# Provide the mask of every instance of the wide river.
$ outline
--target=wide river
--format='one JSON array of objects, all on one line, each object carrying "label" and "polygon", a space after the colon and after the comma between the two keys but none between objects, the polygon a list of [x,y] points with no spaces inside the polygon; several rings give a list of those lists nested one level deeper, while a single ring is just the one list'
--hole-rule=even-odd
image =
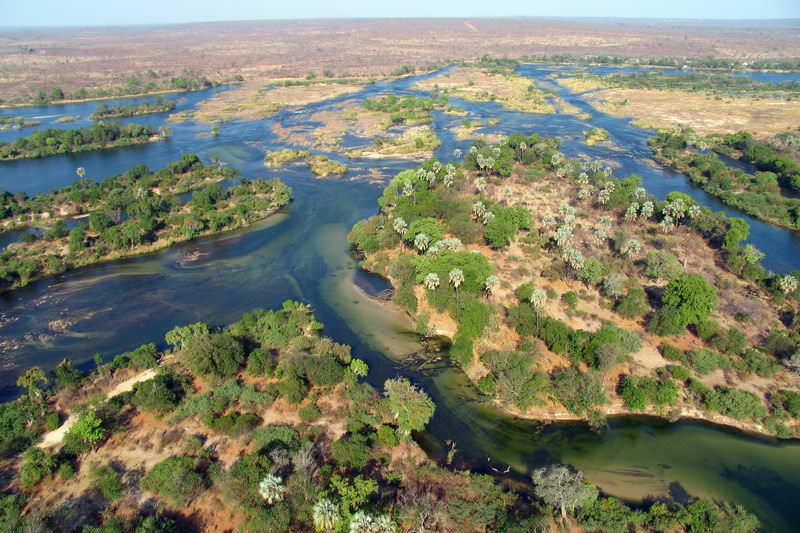
[{"label": "wide river", "polygon": [[[579,424],[539,424],[510,417],[483,403],[463,373],[441,362],[418,372],[406,357],[422,349],[405,318],[372,300],[367,293],[380,290],[383,283],[359,271],[349,253],[345,235],[355,221],[373,214],[383,185],[367,178],[376,171],[385,178],[412,164],[404,161],[349,161],[336,154],[327,154],[351,166],[346,179],[317,180],[305,167],[295,166],[275,171],[263,167],[264,151],[288,146],[273,134],[272,125],[315,127],[308,114],[381,93],[422,94],[410,88],[420,76],[370,85],[358,93],[250,122],[233,121],[222,124],[217,138],[208,135],[209,127],[189,121],[172,125],[175,134],[167,141],[121,149],[0,163],[0,186],[10,191],[41,192],[73,182],[76,167],[83,166],[91,178],[100,180],[143,162],[154,170],[190,151],[207,161],[217,157],[249,176],[282,177],[294,190],[294,202],[280,213],[248,230],[203,239],[143,257],[91,267],[42,281],[0,297],[0,397],[7,399],[17,393],[14,383],[20,373],[33,364],[50,368],[65,356],[89,368],[94,352],[109,357],[147,342],[163,342],[164,333],[176,325],[199,321],[223,326],[254,307],[275,308],[287,297],[312,303],[329,336],[348,345],[370,364],[370,381],[378,387],[389,376],[404,375],[419,383],[434,399],[438,408],[428,430],[417,439],[436,458],[444,456],[451,442],[457,447],[456,462],[487,472],[511,470],[507,475],[522,477],[539,465],[557,461],[575,465],[605,492],[633,502],[655,497],[681,500],[692,494],[739,502],[760,516],[770,531],[791,531],[800,520],[800,444],[762,439],[694,422],[669,423],[644,417],[614,419],[600,435]],[[598,113],[582,98],[561,90],[549,77],[556,69],[548,66],[524,65],[518,71],[592,116],[583,121],[570,114],[536,115],[508,111],[496,104],[452,101],[468,110],[470,119],[500,118],[500,123],[482,130],[488,133],[535,132],[562,137],[562,149],[569,155],[584,153],[607,160],[620,176],[639,174],[650,192],[659,197],[678,189],[715,209],[741,216],[687,183],[686,178],[653,164],[645,141],[652,132],[630,126],[629,121]],[[751,226],[751,241],[767,254],[766,265],[776,272],[800,268],[800,240],[795,233],[746,218]],[[42,121],[40,128],[85,126],[96,103],[1,111]],[[451,130],[463,117],[434,112],[432,125],[443,142],[436,156],[447,162],[454,148],[468,149],[469,142],[457,140]],[[583,130],[596,126],[606,129],[619,150],[581,144]],[[178,111],[191,108],[220,88],[168,97],[178,102]],[[162,125],[166,114],[125,119],[134,122]],[[26,134],[37,128],[0,132],[2,142]],[[59,124],[54,121],[65,114],[78,117],[73,123]],[[346,138],[346,145],[365,144],[367,139]],[[189,251],[199,258],[190,262],[180,261]],[[0,243],[3,247],[16,236],[7,236]]]}]

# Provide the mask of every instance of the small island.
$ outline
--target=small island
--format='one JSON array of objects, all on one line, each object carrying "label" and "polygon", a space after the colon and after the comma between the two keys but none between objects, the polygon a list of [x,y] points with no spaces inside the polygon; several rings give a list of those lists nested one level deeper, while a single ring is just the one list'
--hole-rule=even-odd
[{"label": "small island", "polygon": [[[21,287],[36,279],[60,273],[69,269],[148,253],[199,237],[245,227],[270,215],[290,201],[291,190],[280,180],[240,180],[239,184],[224,189],[217,181],[237,179],[239,173],[233,168],[215,165],[204,165],[196,155],[184,155],[181,159],[156,172],[152,172],[143,165],[138,165],[127,172],[99,183],[83,180],[55,192],[28,197],[4,192],[1,198],[2,229],[18,229],[30,225],[45,226],[42,238],[26,232],[21,241],[10,245],[0,256],[0,290]],[[182,202],[177,195],[194,190],[188,201]],[[69,218],[78,223],[70,229],[66,223]]]},{"label": "small island", "polygon": [[52,128],[35,132],[28,136],[19,138],[11,142],[0,143],[0,161],[43,157],[51,155],[73,153],[120,147],[157,141],[169,135],[169,130],[165,128],[158,130],[149,125],[105,123],[98,123],[89,127],[72,129],[58,129]]},{"label": "small island", "polygon": [[159,113],[169,112],[175,109],[176,105],[174,101],[159,97],[153,101],[144,101],[140,103],[110,105],[103,103],[99,104],[92,113],[89,118],[93,120],[128,117]]},{"label": "small island", "polygon": [[683,193],[671,193],[661,202],[646,193],[638,176],[619,178],[602,161],[565,157],[554,138],[514,134],[493,144],[477,140],[460,164],[431,161],[395,176],[379,198],[380,214],[355,224],[349,238],[364,267],[389,279],[394,286],[393,302],[407,311],[422,336],[443,336],[453,340],[447,355],[472,379],[485,398],[517,416],[540,420],[584,419],[600,427],[608,416],[641,413],[672,419],[700,419],[758,433],[790,438],[800,435],[800,338],[794,330],[800,307],[799,274],[774,275],[760,265],[763,254],[745,241],[749,230],[745,221],[710,211]]}]

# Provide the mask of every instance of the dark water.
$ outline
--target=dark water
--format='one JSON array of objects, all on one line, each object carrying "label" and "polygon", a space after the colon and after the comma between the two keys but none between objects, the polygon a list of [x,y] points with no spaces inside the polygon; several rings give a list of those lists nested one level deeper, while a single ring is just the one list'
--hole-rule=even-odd
[{"label": "dark water", "polygon": [[[203,239],[143,257],[91,267],[35,283],[26,288],[0,296],[0,392],[5,399],[15,394],[14,379],[31,364],[51,367],[65,356],[87,365],[96,351],[108,357],[150,341],[159,342],[172,326],[197,321],[225,325],[254,307],[277,307],[287,297],[312,303],[331,338],[353,346],[353,352],[370,364],[370,381],[379,387],[386,378],[404,374],[421,384],[434,398],[438,409],[427,433],[419,438],[434,457],[445,453],[448,439],[456,442],[456,460],[483,470],[512,468],[510,475],[525,476],[533,467],[553,461],[571,462],[606,492],[635,501],[651,496],[691,494],[740,501],[767,521],[771,530],[791,530],[800,513],[791,501],[800,496],[800,445],[758,439],[695,423],[668,424],[650,419],[618,419],[600,436],[580,424],[541,425],[515,419],[482,404],[464,374],[445,365],[428,365],[421,371],[403,362],[420,348],[407,320],[367,296],[385,288],[380,280],[357,272],[355,261],[349,256],[345,236],[354,222],[375,212],[382,185],[360,180],[316,180],[303,165],[270,171],[262,165],[264,150],[284,147],[271,132],[273,123],[308,126],[307,113],[344,104],[351,96],[312,105],[299,112],[283,112],[262,121],[224,123],[217,139],[207,135],[209,127],[191,122],[175,125],[171,140],[138,147],[0,164],[0,184],[10,190],[43,191],[72,182],[76,166],[84,166],[89,176],[100,180],[142,162],[155,169],[187,152],[199,153],[206,161],[215,156],[240,169],[247,176],[282,177],[294,190],[295,201],[276,216],[248,230]],[[596,112],[578,98],[562,93],[570,102],[593,115],[587,122],[570,115],[531,115],[506,111],[496,104],[453,101],[468,110],[470,120],[499,117],[501,122],[485,132],[535,131],[564,137],[563,150],[569,154],[587,153],[619,166],[618,175],[641,174],[649,190],[660,197],[670,190],[683,190],[716,209],[719,204],[686,184],[685,178],[648,165],[647,132]],[[771,268],[782,271],[798,267],[798,242],[791,232],[752,222],[752,240],[769,255]],[[469,141],[458,141],[449,130],[464,118],[435,112],[432,123],[443,143],[436,156],[448,161],[454,148],[467,149]],[[352,165],[346,178],[365,176],[375,167],[387,178],[411,164],[402,161],[354,162],[329,154]],[[594,125],[607,129],[620,151],[582,145],[582,131]],[[357,98],[387,91],[407,93],[418,77],[368,86]],[[547,88],[554,88],[543,67],[525,66],[519,70]],[[79,104],[64,112],[87,116],[96,104]],[[182,96],[188,106],[214,91]],[[197,261],[181,262],[188,250],[200,252]],[[146,119],[159,126],[164,117],[151,116]],[[345,142],[356,145],[366,140],[349,137]]]}]

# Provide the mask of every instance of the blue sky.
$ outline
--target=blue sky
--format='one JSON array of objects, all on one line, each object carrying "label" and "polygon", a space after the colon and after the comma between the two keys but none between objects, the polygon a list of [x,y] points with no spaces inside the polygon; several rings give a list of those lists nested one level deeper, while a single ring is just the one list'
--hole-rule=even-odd
[{"label": "blue sky", "polygon": [[203,21],[351,17],[429,17],[528,16],[561,17],[621,17],[644,18],[770,19],[800,18],[800,0],[575,0],[401,0],[279,0],[129,0],[0,0],[0,26],[107,25],[174,23]]}]

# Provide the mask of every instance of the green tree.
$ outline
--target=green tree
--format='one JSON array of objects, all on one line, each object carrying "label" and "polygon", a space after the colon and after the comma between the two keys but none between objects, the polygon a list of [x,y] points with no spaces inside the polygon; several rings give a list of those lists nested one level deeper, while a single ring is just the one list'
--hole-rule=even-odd
[{"label": "green tree", "polygon": [[548,505],[560,510],[563,519],[567,518],[567,509],[572,513],[576,509],[592,502],[597,499],[598,491],[595,487],[583,481],[583,472],[573,470],[563,465],[553,465],[537,469],[531,474],[536,494]]},{"label": "green tree", "polygon": [[404,439],[409,437],[413,430],[419,431],[423,429],[434,413],[435,405],[427,394],[413,385],[406,379],[388,379],[384,384],[387,405],[397,423],[399,436]]},{"label": "green tree", "polygon": [[671,325],[683,327],[690,324],[696,324],[706,319],[714,309],[718,300],[715,289],[701,276],[694,274],[682,274],[667,285],[662,296],[662,306],[656,318],[656,324],[660,320],[667,322]]},{"label": "green tree", "polygon": [[82,414],[66,434],[64,438],[64,445],[67,451],[80,454],[95,448],[106,436],[106,430],[103,426],[103,421],[95,411],[91,410]]}]

